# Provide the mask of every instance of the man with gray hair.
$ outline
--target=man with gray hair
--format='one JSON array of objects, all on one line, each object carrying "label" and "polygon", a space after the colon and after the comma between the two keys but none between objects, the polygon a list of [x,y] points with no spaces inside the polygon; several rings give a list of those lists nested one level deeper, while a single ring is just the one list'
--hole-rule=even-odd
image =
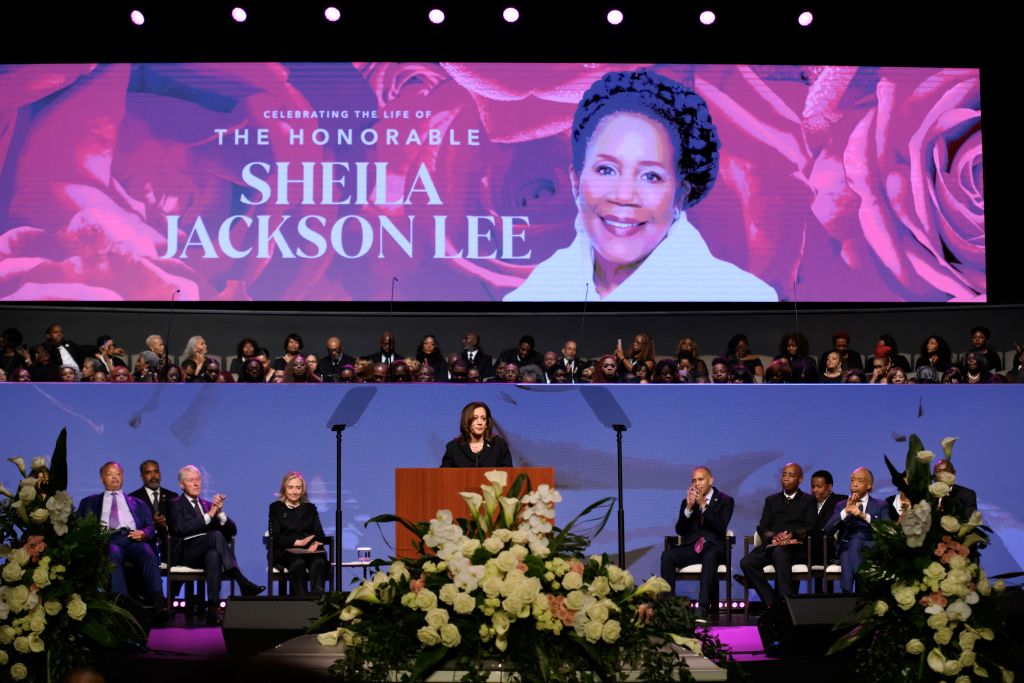
[{"label": "man with gray hair", "polygon": [[206,575],[207,595],[207,609],[206,620],[209,625],[219,625],[223,618],[219,606],[222,576],[238,583],[243,596],[254,596],[264,591],[265,587],[249,581],[240,570],[229,542],[237,532],[237,527],[224,511],[226,496],[217,492],[211,501],[199,497],[202,487],[202,475],[199,469],[192,465],[187,465],[178,472],[179,484],[184,494],[172,501],[169,510],[169,526],[171,537],[171,564],[205,568]]},{"label": "man with gray hair", "polygon": [[889,508],[883,499],[868,495],[873,488],[873,475],[867,467],[859,467],[852,472],[850,482],[850,495],[844,507],[837,504],[831,518],[824,528],[827,535],[838,533],[837,541],[838,555],[841,567],[841,577],[840,584],[843,592],[850,593],[855,592],[856,576],[862,561],[863,552],[874,545],[871,523],[876,520],[885,520],[890,518],[888,512]]}]

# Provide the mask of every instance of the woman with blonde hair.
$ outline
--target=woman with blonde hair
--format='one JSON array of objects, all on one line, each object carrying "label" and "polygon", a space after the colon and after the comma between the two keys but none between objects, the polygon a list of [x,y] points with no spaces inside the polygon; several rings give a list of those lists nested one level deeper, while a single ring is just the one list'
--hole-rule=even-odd
[{"label": "woman with blonde hair", "polygon": [[270,562],[287,570],[292,595],[303,597],[309,595],[319,595],[323,593],[328,571],[328,565],[324,545],[327,539],[323,531],[316,506],[309,501],[304,477],[299,471],[289,471],[282,479],[277,500],[269,506]]}]

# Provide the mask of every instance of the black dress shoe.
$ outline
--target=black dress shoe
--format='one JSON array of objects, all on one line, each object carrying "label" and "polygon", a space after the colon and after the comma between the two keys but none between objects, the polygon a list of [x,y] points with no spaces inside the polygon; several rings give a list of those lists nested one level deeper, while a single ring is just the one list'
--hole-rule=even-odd
[{"label": "black dress shoe", "polygon": [[733,579],[742,587],[746,589],[749,588],[747,579],[744,575],[740,574],[734,574]]},{"label": "black dress shoe", "polygon": [[243,596],[248,597],[252,597],[258,595],[266,590],[266,586],[258,585],[247,580],[245,581],[239,581],[240,590]]},{"label": "black dress shoe", "polygon": [[205,623],[209,626],[220,626],[223,622],[223,610],[218,607],[210,606],[207,610],[205,619]]},{"label": "black dress shoe", "polygon": [[162,606],[154,610],[151,620],[154,626],[165,626],[170,620],[170,612],[164,607]]}]

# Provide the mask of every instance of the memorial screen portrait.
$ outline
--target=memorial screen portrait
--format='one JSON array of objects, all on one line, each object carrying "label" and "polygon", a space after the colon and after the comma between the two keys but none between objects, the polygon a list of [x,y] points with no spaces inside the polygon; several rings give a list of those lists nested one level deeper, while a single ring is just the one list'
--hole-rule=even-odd
[{"label": "memorial screen portrait", "polygon": [[979,70],[950,68],[632,64],[384,63],[19,64],[0,67],[0,300],[164,301],[177,288],[179,301],[389,301],[547,301],[659,301],[974,302],[987,300]]}]

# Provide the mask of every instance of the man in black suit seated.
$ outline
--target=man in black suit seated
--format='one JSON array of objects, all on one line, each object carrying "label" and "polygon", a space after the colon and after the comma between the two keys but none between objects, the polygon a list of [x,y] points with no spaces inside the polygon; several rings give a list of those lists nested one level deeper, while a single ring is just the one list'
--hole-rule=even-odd
[{"label": "man in black suit seated", "polygon": [[536,365],[539,367],[543,367],[543,357],[534,350],[536,345],[534,338],[530,335],[524,335],[520,339],[516,347],[502,351],[499,355],[499,364],[506,364],[511,363],[519,367],[526,365]]},{"label": "man in black suit seated", "polygon": [[85,353],[78,345],[65,339],[62,326],[58,324],[51,324],[46,331],[46,340],[43,344],[49,355],[49,362],[51,369],[55,371],[64,365],[72,365],[80,370],[84,361]]},{"label": "man in black suit seated", "polygon": [[171,551],[171,564],[205,568],[206,573],[207,595],[207,623],[213,625],[221,623],[223,617],[219,608],[220,584],[223,577],[237,581],[243,596],[254,596],[264,591],[266,587],[252,583],[241,573],[229,543],[238,530],[235,523],[229,519],[223,509],[226,496],[219,493],[215,494],[212,501],[201,499],[202,476],[197,467],[187,465],[179,471],[178,478],[183,494],[171,502],[169,509],[169,527],[173,541]]},{"label": "man in black suit seated", "polygon": [[319,359],[317,373],[324,382],[333,383],[338,382],[342,369],[346,366],[355,366],[355,358],[343,352],[341,339],[335,335],[326,340],[327,355]]},{"label": "man in black suit seated", "polygon": [[[835,540],[834,536],[825,534],[825,527],[838,503],[846,500],[847,496],[833,492],[833,477],[828,470],[818,470],[813,473],[811,479],[811,492],[814,497],[816,505],[816,516],[814,526],[810,534],[812,564],[819,565],[827,564],[836,554]],[[815,591],[820,592],[822,588],[823,577],[815,577]]]},{"label": "man in black suit seated", "polygon": [[561,354],[557,362],[557,366],[559,366],[565,370],[569,383],[578,383],[584,364],[577,356],[578,345],[576,341],[572,340],[567,340],[562,347]]},{"label": "man in black suit seated", "polygon": [[166,617],[161,583],[159,561],[150,543],[155,535],[154,523],[147,507],[141,502],[123,493],[123,468],[117,462],[107,462],[100,469],[101,481],[104,487],[104,493],[84,497],[80,502],[78,511],[81,516],[91,515],[96,517],[109,532],[109,557],[112,565],[111,580],[111,590],[115,593],[129,595],[124,563],[126,558],[131,560],[141,573],[148,606]]},{"label": "man in black suit seated", "polygon": [[156,460],[149,459],[140,464],[140,474],[143,484],[139,489],[132,491],[129,495],[145,503],[149,509],[154,521],[156,532],[151,544],[158,553],[162,561],[168,562],[168,550],[167,546],[168,534],[167,518],[171,502],[179,496],[176,492],[161,487],[161,474],[159,465]]},{"label": "man in black suit seated", "polygon": [[[948,494],[939,500],[938,507],[940,511],[957,512],[949,507],[950,500],[955,504],[966,518],[978,509],[977,504],[977,495],[975,491],[958,483],[953,483]],[[933,479],[938,482],[950,478],[942,473],[947,473],[953,477],[955,482],[956,471],[951,461],[947,459],[940,459],[935,464],[933,470]]]},{"label": "man in black suit seated", "polygon": [[[802,467],[795,463],[787,463],[781,473],[782,491],[766,497],[757,531],[761,539],[761,544],[741,559],[740,566],[746,581],[756,591],[767,608],[771,608],[780,597],[789,597],[799,592],[792,579],[792,565],[806,562],[806,548],[803,544],[815,521],[816,509],[814,497],[798,489],[803,477]],[[775,568],[777,591],[772,589],[764,573],[764,567],[770,564]]]},{"label": "man in black suit seated", "polygon": [[675,587],[676,572],[679,568],[698,563],[702,565],[696,615],[698,619],[705,619],[710,612],[718,612],[719,583],[717,575],[718,565],[724,563],[726,555],[726,534],[734,509],[734,499],[714,488],[714,479],[708,467],[701,466],[694,469],[691,475],[691,485],[681,506],[675,529],[681,540],[680,544],[666,549],[661,555],[661,575],[670,586]]},{"label": "man in black suit seated", "polygon": [[369,357],[374,364],[382,363],[387,366],[398,360],[403,360],[403,357],[395,352],[396,344],[395,334],[388,332],[384,332],[380,338],[379,343],[379,351]]},{"label": "man in black suit seated", "polygon": [[480,335],[476,332],[468,332],[464,337],[462,341],[464,349],[461,355],[462,359],[466,361],[467,367],[470,369],[475,368],[479,370],[481,378],[485,381],[495,374],[493,358],[480,349]]}]

